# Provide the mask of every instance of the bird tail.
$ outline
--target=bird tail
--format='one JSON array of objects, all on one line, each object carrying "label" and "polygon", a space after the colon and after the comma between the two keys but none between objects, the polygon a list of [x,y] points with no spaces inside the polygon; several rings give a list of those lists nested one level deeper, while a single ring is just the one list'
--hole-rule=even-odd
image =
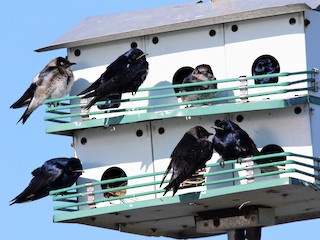
[{"label": "bird tail", "polygon": [[180,185],[180,181],[176,180],[178,179],[172,179],[172,177],[168,185],[164,188],[165,190],[164,195],[163,193],[163,197],[172,187],[173,191],[173,195],[171,196],[174,196],[178,190]]},{"label": "bird tail", "polygon": [[161,187],[164,181],[172,166],[171,165],[171,161],[167,168],[162,180],[160,184],[160,188]]},{"label": "bird tail", "polygon": [[84,95],[93,90],[88,89],[91,87],[88,88],[84,90],[78,94],[76,95],[80,96]]},{"label": "bird tail", "polygon": [[95,97],[88,103],[88,105],[84,108],[88,110],[89,109],[94,105],[95,105],[95,103],[99,101],[99,98]]},{"label": "bird tail", "polygon": [[11,200],[9,204],[9,206],[10,206],[16,203],[16,198],[15,198]]},{"label": "bird tail", "polygon": [[91,92],[82,94],[78,94],[79,97],[83,98],[87,98],[94,97],[95,96],[95,92],[93,91]]},{"label": "bird tail", "polygon": [[34,110],[30,111],[29,108],[27,108],[21,117],[18,121],[17,124],[22,120],[22,124],[24,124],[29,117],[33,111]]}]

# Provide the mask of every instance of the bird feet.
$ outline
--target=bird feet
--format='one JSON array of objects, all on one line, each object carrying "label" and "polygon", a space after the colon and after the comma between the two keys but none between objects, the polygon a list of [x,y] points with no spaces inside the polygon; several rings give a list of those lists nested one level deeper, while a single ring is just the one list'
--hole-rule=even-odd
[{"label": "bird feet", "polygon": [[204,167],[199,169],[194,173],[196,174],[205,173],[206,172],[206,168]]},{"label": "bird feet", "polygon": [[45,104],[50,108],[51,107],[57,107],[61,105],[61,103],[59,102],[55,102],[53,103],[49,103]]},{"label": "bird feet", "polygon": [[226,167],[225,166],[224,160],[222,158],[218,160],[219,163],[222,168]]}]

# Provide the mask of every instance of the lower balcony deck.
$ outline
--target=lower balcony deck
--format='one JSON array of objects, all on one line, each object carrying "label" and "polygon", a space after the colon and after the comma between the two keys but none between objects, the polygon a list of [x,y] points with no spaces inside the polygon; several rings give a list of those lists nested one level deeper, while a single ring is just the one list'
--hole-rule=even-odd
[{"label": "lower balcony deck", "polygon": [[[271,154],[243,159],[241,164],[234,160],[226,162],[225,168],[221,168],[219,163],[208,164],[206,172],[201,176],[205,180],[195,186],[189,185],[179,190],[174,197],[170,191],[163,197],[163,189],[159,187],[160,181],[145,182],[141,184],[132,184],[131,180],[158,176],[162,176],[164,172],[125,177],[101,181],[89,182],[69,188],[52,191],[53,199],[56,203],[55,210],[59,211],[54,216],[54,222],[78,223],[149,236],[164,236],[176,238],[189,238],[216,235],[224,233],[232,229],[256,226],[265,226],[290,222],[306,219],[320,218],[319,193],[319,167],[302,163],[301,159],[313,159],[317,166],[319,162],[318,158],[304,156],[288,152]],[[125,181],[129,184],[101,190],[100,185],[105,184]],[[286,160],[260,164],[252,164],[258,159],[274,159],[284,156]],[[126,194],[113,195],[105,198],[106,193],[123,191],[123,190],[132,190]],[[154,186],[154,191],[143,191],[144,186]],[[224,178],[225,174],[233,173],[231,178]],[[57,195],[66,191],[70,192],[66,195]]]}]

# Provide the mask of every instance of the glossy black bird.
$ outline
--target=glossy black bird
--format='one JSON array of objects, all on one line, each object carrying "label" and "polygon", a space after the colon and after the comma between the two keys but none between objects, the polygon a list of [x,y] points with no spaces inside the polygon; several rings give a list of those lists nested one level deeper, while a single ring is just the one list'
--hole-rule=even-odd
[{"label": "glossy black bird", "polygon": [[[128,51],[119,57],[107,67],[106,71],[91,85],[86,89],[79,94],[78,95],[84,98],[94,97],[93,98],[86,107],[87,110],[97,102],[111,99],[115,99],[120,100],[122,93],[130,92],[135,93],[140,86],[144,81],[148,73],[148,63],[146,59],[146,54],[138,48],[133,48]],[[117,107],[120,105],[119,103]]]},{"label": "glossy black bird", "polygon": [[39,199],[49,195],[49,191],[72,186],[78,178],[82,173],[82,166],[80,160],[76,158],[55,158],[45,162],[42,166],[36,169],[32,172],[33,178],[25,190],[12,200],[10,201],[10,205],[17,203],[22,203]]},{"label": "glossy black bird", "polygon": [[23,107],[27,106],[27,108],[17,123],[19,123],[22,119],[22,123],[24,124],[33,111],[41,105],[43,104],[46,99],[59,98],[64,96],[69,93],[74,81],[73,73],[70,67],[75,64],[70,62],[66,59],[62,57],[58,57],[49,62],[42,71],[35,76],[32,83],[22,96],[22,97],[15,102],[9,107],[14,109]]},{"label": "glossy black bird", "polygon": [[217,153],[221,155],[222,161],[220,162],[221,166],[224,166],[224,161],[237,159],[246,157],[251,156],[259,155],[259,152],[254,141],[250,138],[248,134],[236,124],[230,120],[221,120],[217,125],[212,127],[216,129],[216,133],[213,138],[213,147]]},{"label": "glossy black bird", "polygon": [[207,130],[200,126],[195,126],[185,133],[183,137],[174,149],[171,155],[171,160],[169,165],[164,176],[160,185],[160,188],[170,170],[173,169],[173,172],[169,184],[165,187],[165,191],[164,195],[173,187],[173,197],[178,189],[181,183],[192,176],[199,169],[204,167],[206,162],[211,159],[213,152],[213,148],[212,143],[207,139],[213,133],[209,133]]},{"label": "glossy black bird", "polygon": [[[216,80],[210,66],[206,64],[203,64],[198,66],[186,77],[185,77],[182,83],[190,83],[201,82],[212,81]],[[199,100],[208,99],[213,98],[216,94],[218,92],[211,92],[213,93],[193,94],[189,95],[181,96],[181,98],[183,102]],[[198,86],[181,88],[182,93],[183,92],[187,92],[200,90],[204,90],[217,89],[217,84],[205,84],[207,85],[202,85]]]}]

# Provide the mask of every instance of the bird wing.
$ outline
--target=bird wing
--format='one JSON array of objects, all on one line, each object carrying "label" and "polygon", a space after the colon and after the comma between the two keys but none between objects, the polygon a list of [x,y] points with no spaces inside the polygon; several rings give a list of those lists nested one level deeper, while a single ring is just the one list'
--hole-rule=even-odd
[{"label": "bird wing", "polygon": [[235,138],[237,139],[239,150],[242,152],[247,152],[249,156],[250,155],[257,155],[259,154],[259,150],[257,148],[255,143],[254,142],[246,132],[240,129],[235,131]]},{"label": "bird wing", "polygon": [[32,83],[29,87],[19,99],[9,107],[15,109],[17,108],[20,108],[28,105],[33,97],[34,95],[34,93],[37,87],[36,83]]},{"label": "bird wing", "polygon": [[78,94],[78,96],[83,95],[87,93],[91,93],[90,92],[95,90],[100,86],[102,79],[103,75],[103,73],[100,77],[87,88]]},{"label": "bird wing", "polygon": [[[161,187],[167,175],[172,168],[173,168],[177,169],[177,165],[179,165],[179,162],[180,154],[184,155],[183,154],[185,148],[190,145],[189,140],[190,142],[194,142],[196,141],[195,138],[186,133],[176,146],[170,156],[171,160],[167,168],[161,183],[160,186]],[[171,182],[173,178],[173,174],[170,181]]]},{"label": "bird wing", "polygon": [[40,73],[35,76],[30,86],[18,100],[9,107],[14,109],[27,106],[32,100],[37,89],[37,87],[43,85],[43,80],[50,74],[56,74],[59,72],[57,67],[47,66],[40,72]]},{"label": "bird wing", "polygon": [[[143,76],[140,72],[144,70],[141,70],[140,67],[136,68],[129,65],[124,67],[120,70],[109,80],[99,85],[95,91],[87,94],[85,97],[94,97],[88,104],[86,107],[88,109],[92,106],[97,102],[110,95],[111,94],[118,94],[132,91],[136,91],[138,87],[139,87],[145,78],[147,72],[144,68],[145,72]],[[139,81],[139,83],[136,82]]]},{"label": "bird wing", "polygon": [[137,90],[144,81],[145,80],[148,73],[148,62],[144,61],[140,61],[138,62],[134,62],[129,65],[124,69],[115,76],[115,80],[120,83],[121,83],[121,86],[119,90],[121,93],[132,92],[136,92]]},{"label": "bird wing", "polygon": [[[105,84],[109,81],[120,71],[127,65],[127,59],[122,55],[119,57],[107,67],[104,73],[102,73],[100,77],[87,88],[78,94],[78,96],[86,94],[98,89],[100,86]],[[91,97],[94,95],[89,95],[91,96],[85,96],[87,99],[87,97]]]},{"label": "bird wing", "polygon": [[174,151],[172,157],[172,163],[171,163],[173,170],[173,179],[179,179],[180,183],[189,178],[199,169],[204,166],[204,165],[212,156],[213,151],[212,144],[208,141],[201,141],[194,145],[181,147],[178,151]]},{"label": "bird wing", "polygon": [[10,206],[11,204],[24,202],[31,201],[44,197],[48,195],[50,190],[49,185],[59,177],[63,172],[62,170],[56,167],[51,166],[51,167],[42,166],[40,169],[40,167],[36,169],[32,172],[33,178],[30,182],[28,186],[24,189],[24,191],[17,196],[12,200],[11,201]]}]

